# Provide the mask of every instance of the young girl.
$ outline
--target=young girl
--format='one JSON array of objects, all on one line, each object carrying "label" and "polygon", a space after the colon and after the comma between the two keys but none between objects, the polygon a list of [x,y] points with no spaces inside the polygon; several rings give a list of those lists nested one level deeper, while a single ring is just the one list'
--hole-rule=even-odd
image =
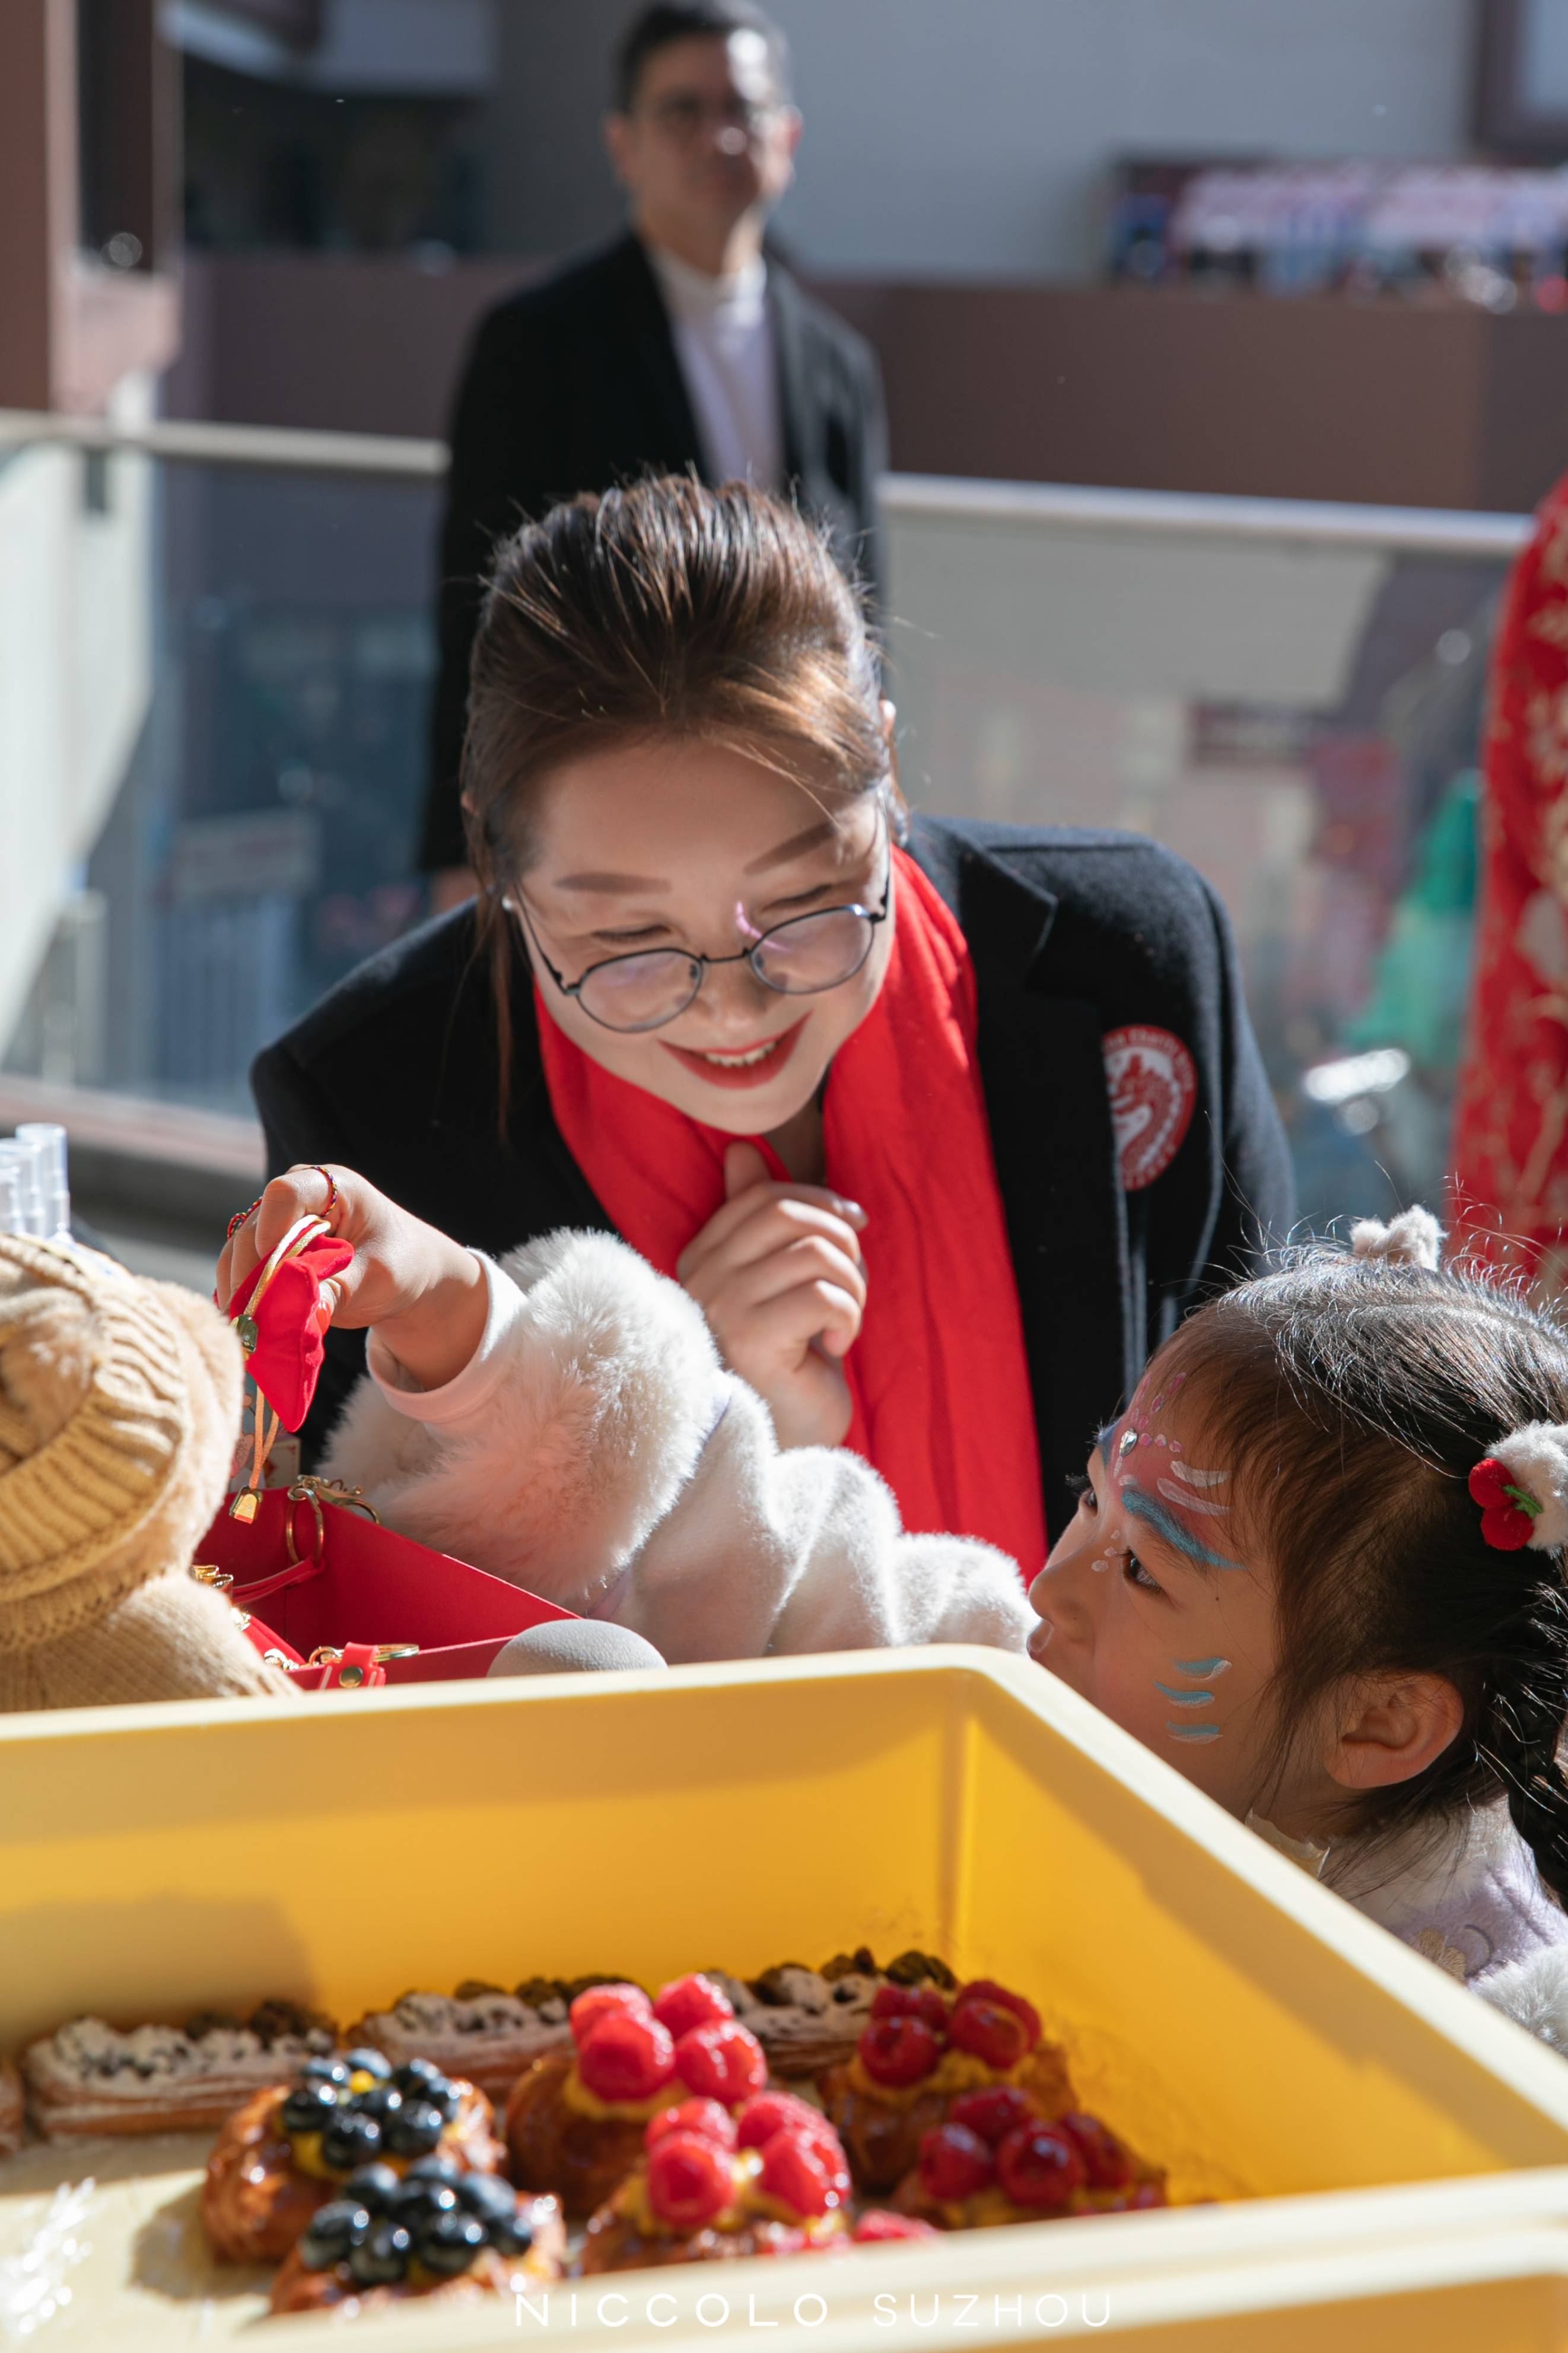
[{"label": "young girl", "polygon": [[1292,1269],[1244,1284],[1195,1314],[1158,1351],[1125,1414],[1096,1443],[1077,1515],[1032,1587],[1031,1655],[1360,1908],[1552,2041],[1568,2020],[1568,1787],[1558,1761],[1568,1699],[1568,1344],[1553,1324],[1510,1293],[1438,1267],[1436,1221],[1414,1209],[1389,1227],[1358,1225],[1352,1257],[1312,1250]]}]

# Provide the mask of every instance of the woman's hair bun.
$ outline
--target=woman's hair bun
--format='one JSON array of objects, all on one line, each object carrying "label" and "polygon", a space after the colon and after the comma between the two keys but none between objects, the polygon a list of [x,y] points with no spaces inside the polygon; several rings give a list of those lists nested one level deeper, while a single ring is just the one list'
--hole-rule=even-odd
[{"label": "woman's hair bun", "polygon": [[1357,1261],[1377,1261],[1388,1265],[1415,1267],[1435,1271],[1440,1267],[1443,1233],[1434,1214],[1424,1208],[1414,1205],[1385,1225],[1374,1219],[1360,1219],[1351,1229],[1352,1256]]}]

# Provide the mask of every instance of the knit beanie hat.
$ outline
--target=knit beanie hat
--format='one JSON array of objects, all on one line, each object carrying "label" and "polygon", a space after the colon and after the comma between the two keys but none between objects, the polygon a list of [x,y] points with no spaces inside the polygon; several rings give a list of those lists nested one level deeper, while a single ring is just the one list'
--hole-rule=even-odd
[{"label": "knit beanie hat", "polygon": [[0,1696],[4,1704],[89,1704],[98,1697],[163,1697],[191,1691],[279,1688],[218,1598],[188,1580],[193,1548],[224,1496],[238,1429],[243,1366],[234,1335],[208,1303],[175,1286],[139,1280],[101,1255],[79,1246],[0,1234],[0,1660],[70,1661],[73,1644],[101,1636],[116,1612],[152,1581],[177,1574],[183,1584],[169,1640],[182,1651],[177,1675],[150,1667],[148,1688],[100,1693],[69,1675],[58,1694],[51,1663],[48,1696]]}]

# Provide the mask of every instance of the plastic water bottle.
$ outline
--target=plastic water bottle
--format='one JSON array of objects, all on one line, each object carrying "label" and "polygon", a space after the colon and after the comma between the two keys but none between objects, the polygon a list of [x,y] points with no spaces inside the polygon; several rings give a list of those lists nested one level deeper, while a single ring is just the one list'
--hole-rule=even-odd
[{"label": "plastic water bottle", "polygon": [[68,1139],[66,1127],[56,1123],[25,1123],[16,1129],[16,1140],[33,1147],[37,1157],[42,1196],[42,1222],[38,1229],[43,1236],[58,1240],[70,1240],[70,1200],[68,1168]]},{"label": "plastic water bottle", "polygon": [[19,1197],[13,1230],[29,1238],[43,1239],[44,1203],[40,1159],[37,1147],[17,1138],[0,1142],[0,1166],[11,1169]]},{"label": "plastic water bottle", "polygon": [[19,1233],[25,1230],[22,1220],[22,1197],[20,1173],[15,1165],[7,1161],[0,1161],[0,1233]]}]

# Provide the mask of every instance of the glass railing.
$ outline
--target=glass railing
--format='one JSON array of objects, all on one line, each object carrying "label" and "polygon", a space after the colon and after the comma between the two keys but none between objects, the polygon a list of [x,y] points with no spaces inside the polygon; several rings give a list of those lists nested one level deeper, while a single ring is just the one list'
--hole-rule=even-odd
[{"label": "glass railing", "polygon": [[1529,533],[1526,519],[911,480],[892,488],[890,643],[901,705],[903,776],[917,803],[1003,820],[1134,828],[1182,852],[1215,884],[1236,925],[1254,1020],[1292,1143],[1304,1222],[1441,1198],[1468,985],[1476,892],[1479,742],[1491,629],[1509,562]]},{"label": "glass railing", "polygon": [[[1445,1160],[1475,902],[1478,736],[1491,619],[1524,520],[892,478],[888,484],[889,645],[906,793],[917,807],[1026,823],[1132,827],[1181,850],[1212,881],[1237,924],[1254,1018],[1298,1157],[1303,1215],[1313,1222],[1437,1193]],[[424,913],[414,862],[433,659],[430,607],[442,454],[436,445],[184,425],[131,436],[49,423],[82,443],[83,500],[114,502],[117,468],[152,470],[145,570],[154,628],[145,720],[0,1061],[12,1072],[219,1112],[245,1112],[249,1059],[333,981]],[[27,446],[28,421],[0,419],[0,443]]]}]

